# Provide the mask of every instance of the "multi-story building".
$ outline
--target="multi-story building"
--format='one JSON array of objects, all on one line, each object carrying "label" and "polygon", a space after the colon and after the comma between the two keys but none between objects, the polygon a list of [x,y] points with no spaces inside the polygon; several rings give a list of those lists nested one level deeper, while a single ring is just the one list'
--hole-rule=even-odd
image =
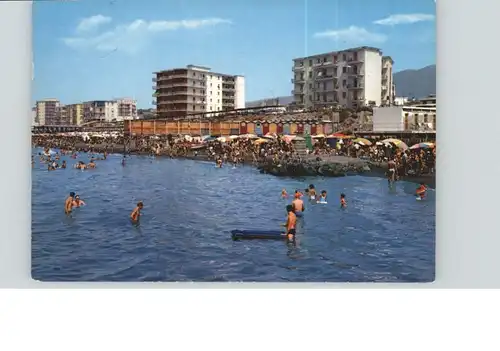
[{"label": "multi-story building", "polygon": [[54,125],[68,125],[72,124],[70,122],[69,116],[67,112],[67,106],[62,104],[60,104],[56,109],[56,119]]},{"label": "multi-story building", "polygon": [[84,109],[83,104],[79,103],[75,104],[66,105],[66,112],[68,116],[69,124],[74,125],[80,125],[82,124],[84,119],[83,116],[83,111]]},{"label": "multi-story building", "polygon": [[31,124],[32,126],[36,126],[38,125],[37,116],[37,109],[36,107],[32,107],[31,112]]},{"label": "multi-story building", "polygon": [[96,121],[96,120],[109,122],[113,121],[117,121],[118,117],[118,104],[116,101],[102,100],[97,100],[93,101],[83,102],[83,122]]},{"label": "multi-story building", "polygon": [[58,108],[60,104],[59,100],[55,99],[45,99],[36,102],[36,112],[37,116],[36,118],[39,126],[48,125],[56,125],[58,118]]},{"label": "multi-story building", "polygon": [[137,101],[131,98],[122,98],[120,99],[116,99],[118,112],[117,113],[117,121],[130,120],[137,119]]},{"label": "multi-story building", "polygon": [[394,105],[395,101],[395,87],[393,79],[393,67],[394,63],[393,59],[389,56],[382,56],[382,73],[381,88],[382,92],[381,101],[381,105],[385,106],[389,106]]},{"label": "multi-story building", "polygon": [[184,117],[188,114],[203,112],[214,112],[231,110],[245,108],[245,80],[243,76],[218,73],[212,72],[210,68],[192,65],[189,65],[185,68],[179,68],[157,72],[156,71],[153,80],[155,93],[152,95],[157,99],[152,103],[156,105],[157,114],[159,118],[169,118]]},{"label": "multi-story building", "polygon": [[[382,53],[381,49],[370,47],[359,47],[340,51],[326,53],[294,59],[294,64],[292,68],[293,75],[292,82],[294,86],[292,93],[295,105],[306,108],[336,105],[353,108],[369,105],[380,106],[382,101],[382,78],[383,74]],[[392,74],[392,63],[390,73]],[[392,75],[390,81],[392,82]]]}]

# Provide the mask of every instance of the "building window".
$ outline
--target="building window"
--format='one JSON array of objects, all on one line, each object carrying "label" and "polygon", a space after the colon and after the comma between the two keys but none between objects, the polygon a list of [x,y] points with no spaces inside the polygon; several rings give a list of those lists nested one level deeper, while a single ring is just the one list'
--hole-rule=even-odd
[{"label": "building window", "polygon": [[192,100],[195,101],[195,97],[193,97]]},{"label": "building window", "polygon": [[345,61],[346,61],[346,56],[344,53],[342,56],[342,60]]},{"label": "building window", "polygon": [[344,66],[342,69],[342,73],[346,73],[347,71],[347,67]]},{"label": "building window", "polygon": [[193,93],[196,93],[196,91],[197,90],[193,89]]},{"label": "building window", "polygon": [[424,114],[424,123],[428,123],[428,115],[426,114]]},{"label": "building window", "polygon": [[309,89],[312,89],[312,83],[309,83]]},{"label": "building window", "polygon": [[346,92],[342,92],[342,96],[344,100],[347,96],[347,93]]},{"label": "building window", "polygon": [[308,72],[308,78],[312,78],[312,72],[310,72],[312,71]]},{"label": "building window", "polygon": [[196,106],[193,106],[193,111],[197,110],[196,109]]},{"label": "building window", "polygon": [[312,60],[309,60],[309,65],[312,66]]}]

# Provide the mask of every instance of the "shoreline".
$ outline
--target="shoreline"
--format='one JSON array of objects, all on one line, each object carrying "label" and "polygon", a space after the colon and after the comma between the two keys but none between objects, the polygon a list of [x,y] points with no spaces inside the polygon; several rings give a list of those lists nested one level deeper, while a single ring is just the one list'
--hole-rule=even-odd
[{"label": "shoreline", "polygon": [[[337,168],[333,173],[302,174],[276,174],[265,170],[266,161],[262,161],[256,164],[253,160],[246,159],[240,164],[253,167],[259,170],[263,173],[271,174],[277,177],[338,177],[358,175],[363,176],[385,178],[385,173],[387,169],[387,164],[383,162],[375,162],[368,160],[343,156],[326,156],[320,157],[322,161],[315,161],[315,156],[309,155],[305,161],[300,164],[302,167],[305,163],[309,163],[314,167],[332,167]],[[76,149],[91,151],[101,153],[106,152],[110,154],[146,156],[151,155],[151,152],[145,151],[141,151],[135,148],[128,148],[124,145],[113,145],[109,146],[97,145],[91,147],[84,144],[76,145]],[[196,155],[183,155],[169,156],[166,152],[155,155],[154,157],[193,160],[193,161],[216,162],[212,159],[210,159],[203,149]],[[400,180],[415,183],[424,182],[429,188],[436,189],[436,179],[435,174],[425,174],[427,175],[401,177]],[[32,145],[32,147],[47,147],[42,145]],[[60,147],[50,147],[53,148],[60,149]]]}]

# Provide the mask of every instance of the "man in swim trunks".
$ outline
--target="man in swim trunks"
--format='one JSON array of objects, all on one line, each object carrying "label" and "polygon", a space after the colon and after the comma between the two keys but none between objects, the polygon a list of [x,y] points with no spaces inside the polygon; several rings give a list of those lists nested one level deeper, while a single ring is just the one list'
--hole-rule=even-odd
[{"label": "man in swim trunks", "polygon": [[86,204],[83,200],[81,200],[79,195],[75,195],[72,205],[74,206],[72,207],[77,207],[77,208]]},{"label": "man in swim trunks", "polygon": [[143,207],[143,202],[141,201],[140,200],[137,204],[137,205],[132,212],[130,216],[131,220],[135,223],[138,223],[140,218],[141,214],[140,212]]},{"label": "man in swim trunks", "polygon": [[287,222],[283,225],[287,228],[286,229],[287,240],[293,242],[295,240],[296,230],[296,216],[294,211],[294,207],[292,205],[288,205],[286,206],[287,214]]},{"label": "man in swim trunks", "polygon": [[305,211],[305,207],[303,202],[300,198],[301,194],[299,193],[295,193],[295,198],[292,202],[292,205],[295,212],[296,213]]},{"label": "man in swim trunks", "polygon": [[394,160],[390,160],[388,163],[388,168],[387,175],[389,184],[391,184],[395,182],[396,178],[396,163]]},{"label": "man in swim trunks", "polygon": [[74,192],[70,192],[69,197],[66,199],[65,204],[65,212],[66,214],[70,214],[72,210],[74,197],[75,197],[75,193]]}]

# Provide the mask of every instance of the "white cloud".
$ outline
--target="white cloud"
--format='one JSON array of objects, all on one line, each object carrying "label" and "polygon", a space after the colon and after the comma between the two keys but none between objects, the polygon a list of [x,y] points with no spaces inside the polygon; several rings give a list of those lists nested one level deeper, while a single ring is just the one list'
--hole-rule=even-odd
[{"label": "white cloud", "polygon": [[110,23],[113,19],[111,17],[105,16],[98,14],[81,20],[76,29],[77,32],[80,33],[89,32],[98,29],[98,27],[104,24]]},{"label": "white cloud", "polygon": [[118,25],[111,30],[92,36],[79,36],[64,38],[61,40],[68,46],[75,49],[92,49],[103,52],[108,52],[118,50],[131,54],[135,53],[146,46],[151,35],[162,32],[179,30],[183,29],[190,30],[194,30],[224,24],[232,24],[230,20],[218,18],[171,21],[147,21],[139,19],[127,24]]},{"label": "white cloud", "polygon": [[386,41],[387,37],[382,34],[370,32],[364,28],[353,26],[344,29],[327,31],[315,33],[314,36],[320,38],[329,38],[340,41],[350,43],[381,43]]},{"label": "white cloud", "polygon": [[379,20],[372,22],[375,24],[381,25],[392,26],[402,24],[411,24],[419,22],[429,21],[433,21],[435,18],[435,16],[430,14],[421,14],[418,13],[414,14],[402,14],[390,15],[389,17]]}]

